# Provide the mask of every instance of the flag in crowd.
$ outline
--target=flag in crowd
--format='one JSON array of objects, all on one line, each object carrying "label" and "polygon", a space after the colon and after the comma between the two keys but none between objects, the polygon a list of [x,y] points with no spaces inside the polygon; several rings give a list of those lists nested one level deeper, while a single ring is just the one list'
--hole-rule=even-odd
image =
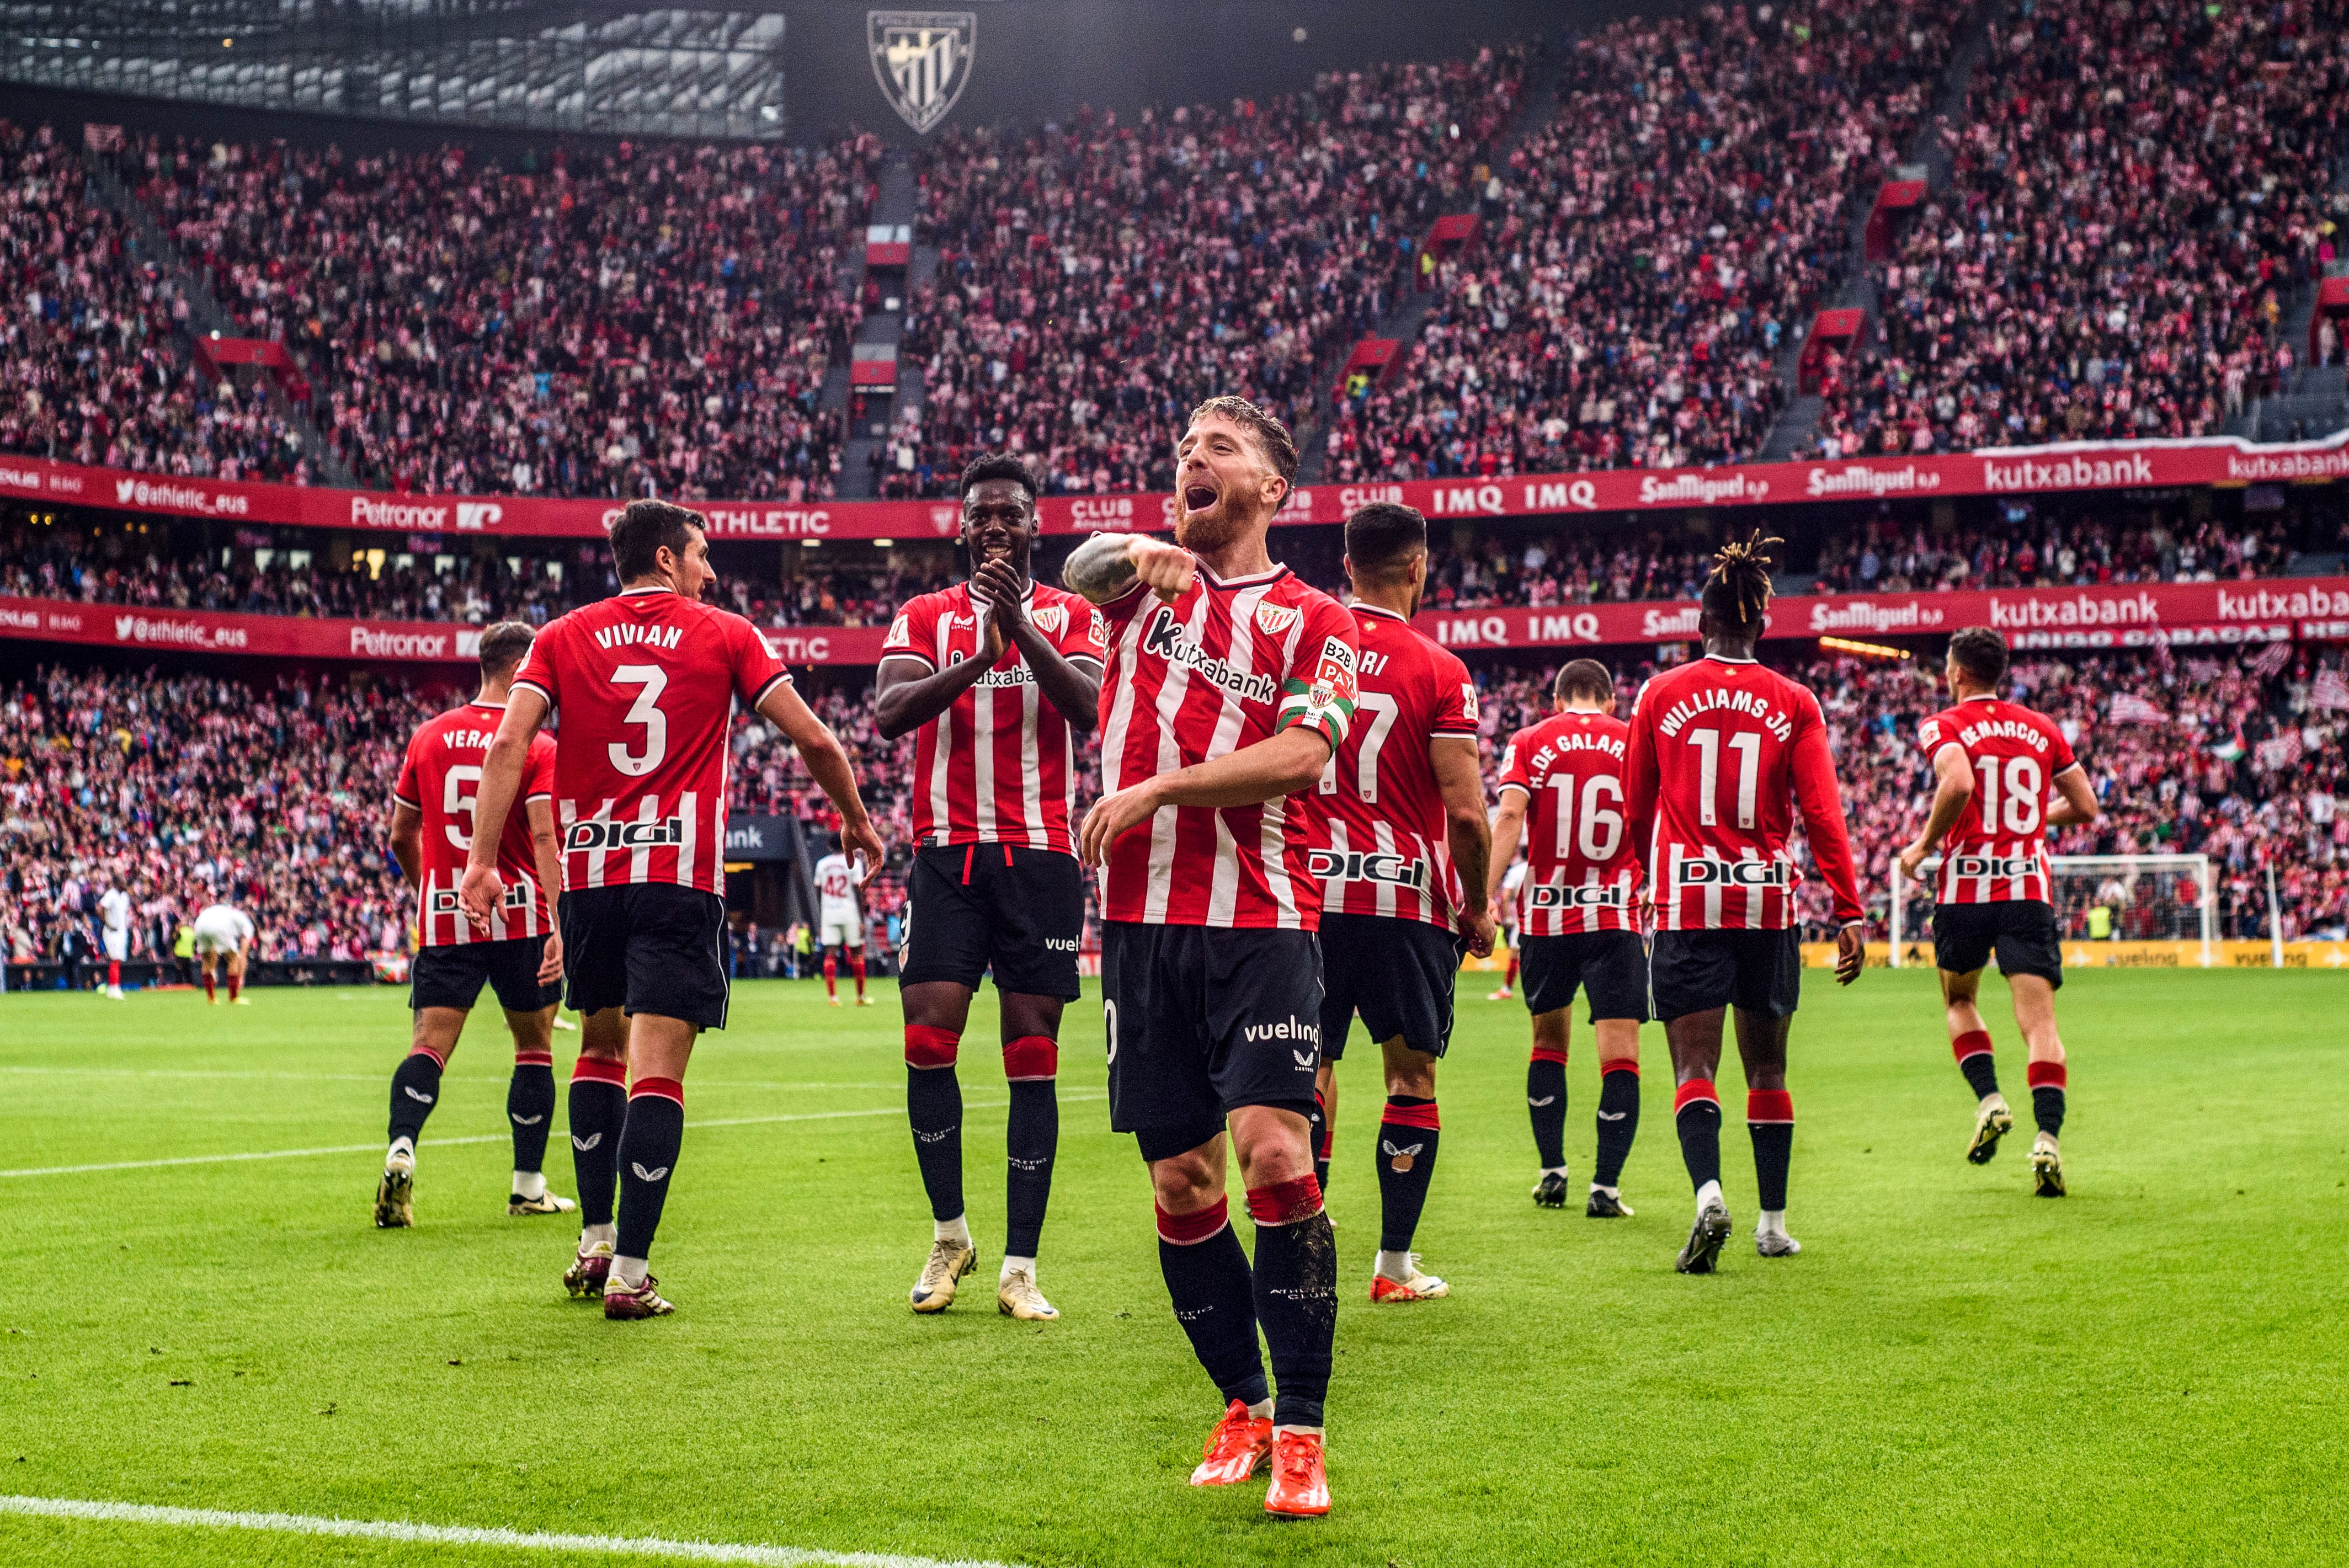
[{"label": "flag in crowd", "polygon": [[2109,719],[2116,723],[2139,723],[2160,724],[2168,722],[2168,715],[2150,701],[2135,694],[2116,694],[2110,702]]},{"label": "flag in crowd", "polygon": [[2349,709],[2349,679],[2345,679],[2340,670],[2325,666],[2317,671],[2311,686],[2310,702],[2313,707],[2333,710]]}]

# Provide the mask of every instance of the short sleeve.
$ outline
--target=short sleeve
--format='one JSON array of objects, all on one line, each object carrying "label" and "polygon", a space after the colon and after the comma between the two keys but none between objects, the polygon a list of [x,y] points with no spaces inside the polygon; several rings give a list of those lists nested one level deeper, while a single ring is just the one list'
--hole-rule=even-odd
[{"label": "short sleeve", "polygon": [[420,810],[422,797],[419,776],[416,738],[412,736],[404,753],[402,765],[395,785],[394,802]]},{"label": "short sleeve", "polygon": [[755,709],[775,686],[791,682],[790,675],[761,633],[745,618],[730,614],[728,626],[731,673],[735,688],[747,707]]},{"label": "short sleeve", "polygon": [[1431,719],[1431,728],[1433,735],[1477,737],[1479,730],[1479,708],[1475,686],[1464,666],[1454,659],[1438,662],[1436,673],[1436,699]]},{"label": "short sleeve", "polygon": [[2078,764],[2078,759],[2071,745],[2060,727],[2051,723],[2044,726],[2042,730],[2052,741],[2050,779]]},{"label": "short sleeve", "polygon": [[1524,731],[1511,738],[1505,750],[1497,779],[1497,787],[1501,789],[1515,787],[1530,794],[1534,787],[1526,766],[1531,748],[1526,745]]},{"label": "short sleeve", "polygon": [[1953,742],[1954,738],[1940,717],[1937,715],[1926,718],[1920,723],[1918,733],[1920,747],[1929,760],[1937,755],[1943,746]]},{"label": "short sleeve", "polygon": [[559,618],[537,634],[515,675],[514,685],[528,686],[539,692],[552,708],[560,708],[560,695],[556,669],[555,651],[560,640],[567,634],[569,624],[568,617]]},{"label": "short sleeve", "polygon": [[1358,634],[1352,617],[1325,596],[1316,593],[1301,606],[1306,624],[1294,644],[1275,721],[1275,733],[1300,724],[1319,729],[1334,748],[1342,743],[1350,727],[1357,701]]},{"label": "short sleeve", "polygon": [[551,799],[554,792],[557,743],[543,731],[533,738],[525,763],[525,774],[522,794],[524,800]]},{"label": "short sleeve", "polygon": [[882,659],[904,657],[917,660],[934,670],[938,666],[935,641],[935,615],[926,614],[926,596],[911,601],[900,610],[890,624],[881,653]]},{"label": "short sleeve", "polygon": [[1098,663],[1105,662],[1108,635],[1106,624],[1099,611],[1088,602],[1077,597],[1066,599],[1066,622],[1055,642],[1056,649],[1064,659],[1083,658]]}]

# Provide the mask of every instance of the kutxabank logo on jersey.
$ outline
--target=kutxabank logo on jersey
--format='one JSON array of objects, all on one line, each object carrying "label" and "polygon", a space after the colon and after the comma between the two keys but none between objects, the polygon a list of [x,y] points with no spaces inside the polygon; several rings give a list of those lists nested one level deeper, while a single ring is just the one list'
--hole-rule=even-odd
[{"label": "kutxabank logo on jersey", "polygon": [[917,134],[926,134],[950,112],[968,80],[975,56],[976,12],[869,11],[868,45],[875,77],[885,97]]}]

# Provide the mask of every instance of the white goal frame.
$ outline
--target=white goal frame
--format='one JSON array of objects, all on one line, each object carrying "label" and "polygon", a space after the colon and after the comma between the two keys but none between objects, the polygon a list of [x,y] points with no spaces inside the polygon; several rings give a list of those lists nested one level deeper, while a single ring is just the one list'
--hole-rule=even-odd
[{"label": "white goal frame", "polygon": [[[2066,870],[2084,872],[2114,872],[2126,878],[2160,872],[2190,873],[2199,891],[2200,966],[2210,967],[2215,961],[2217,901],[2214,866],[2209,854],[2191,854],[2051,856],[2052,869],[2059,878]],[[1909,934],[1903,931],[1909,887],[1896,858],[1890,869],[1888,926],[1890,942],[1889,964],[1893,968],[1905,967],[1903,949]],[[1936,879],[1943,858],[1935,853],[1921,863],[1920,882],[1929,887]]]}]

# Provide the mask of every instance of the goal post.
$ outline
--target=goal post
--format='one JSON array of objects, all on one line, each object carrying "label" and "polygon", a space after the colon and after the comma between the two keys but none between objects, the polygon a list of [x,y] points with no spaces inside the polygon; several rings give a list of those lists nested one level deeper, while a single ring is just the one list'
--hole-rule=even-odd
[{"label": "goal post", "polygon": [[[2091,912],[2099,907],[2108,912],[2107,934],[2116,939],[2198,943],[2203,968],[2215,963],[2217,903],[2215,872],[2209,856],[2203,854],[2052,856],[2051,888],[2059,939],[2069,944],[2091,939],[2096,925]],[[1896,859],[1890,871],[1888,923],[1892,967],[1906,967],[1905,947],[1930,939],[1930,921],[1941,858],[1936,854],[1924,861],[1919,880],[1905,879]]]}]

